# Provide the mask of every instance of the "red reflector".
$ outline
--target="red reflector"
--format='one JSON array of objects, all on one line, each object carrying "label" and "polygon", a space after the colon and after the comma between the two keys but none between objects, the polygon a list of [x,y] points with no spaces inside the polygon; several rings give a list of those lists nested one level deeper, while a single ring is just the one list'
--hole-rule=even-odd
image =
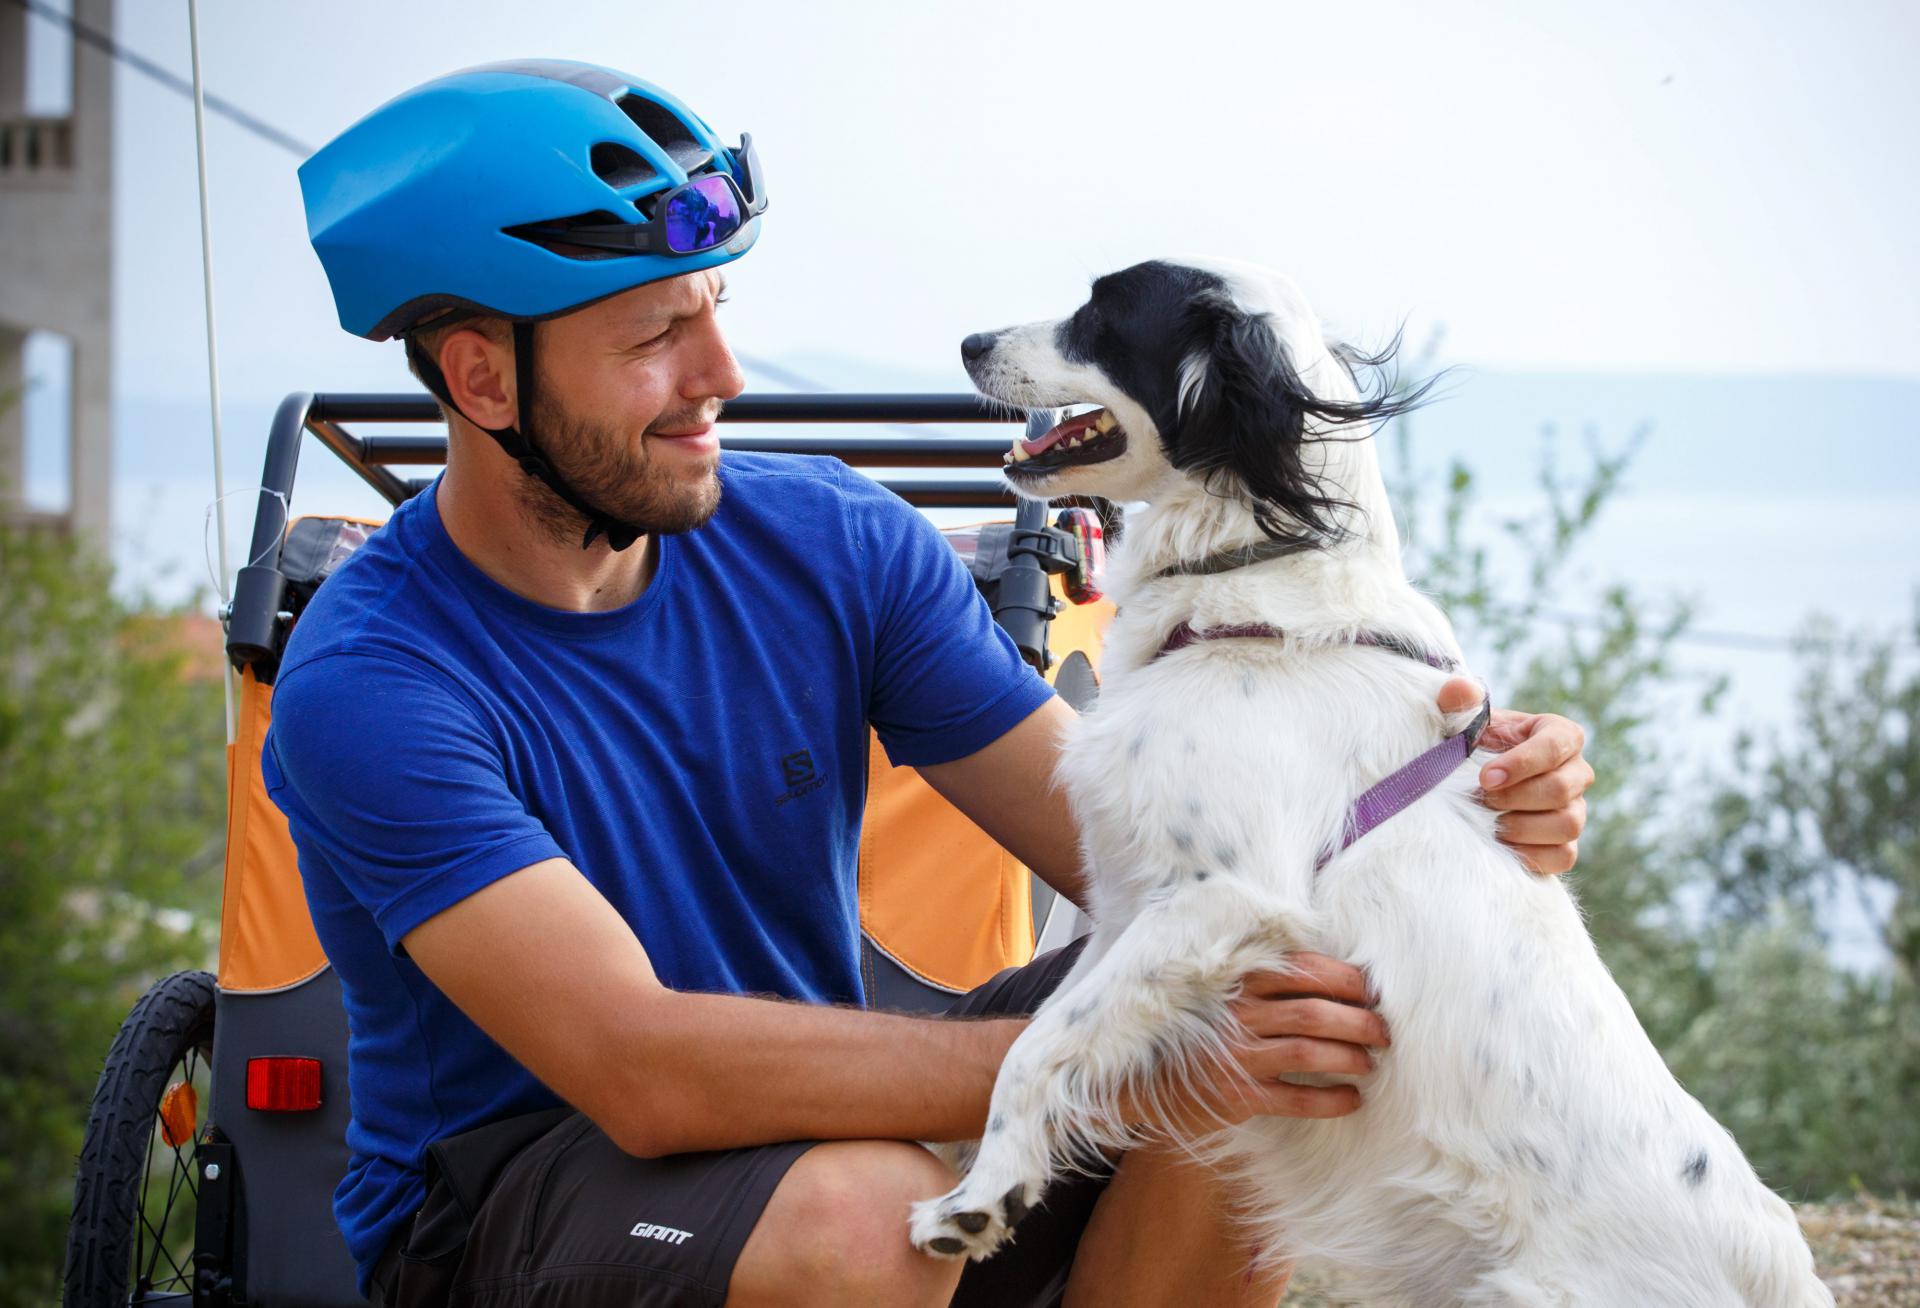
[{"label": "red reflector", "polygon": [[299,1057],[261,1057],[248,1060],[246,1100],[249,1109],[272,1112],[295,1112],[316,1110],[321,1104],[321,1064],[319,1060]]},{"label": "red reflector", "polygon": [[1063,580],[1063,587],[1068,599],[1077,605],[1095,602],[1103,597],[1098,587],[1098,576],[1104,573],[1105,561],[1103,530],[1099,516],[1093,510],[1073,507],[1062,510],[1056,518],[1055,526],[1070,533],[1079,544],[1079,563],[1067,572]]}]

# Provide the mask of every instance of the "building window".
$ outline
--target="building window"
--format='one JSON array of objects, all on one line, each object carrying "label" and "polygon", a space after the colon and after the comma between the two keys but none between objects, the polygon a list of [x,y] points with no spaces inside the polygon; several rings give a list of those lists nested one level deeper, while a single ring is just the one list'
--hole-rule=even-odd
[{"label": "building window", "polygon": [[[75,51],[71,30],[63,22],[30,11],[25,17],[25,45],[24,112],[31,117],[69,118],[73,111]],[[74,0],[41,0],[47,6],[71,17]]]},{"label": "building window", "polygon": [[22,393],[21,397],[24,446],[23,502],[30,511],[64,514],[72,508],[73,367],[74,351],[71,339],[59,333],[37,330],[26,333],[21,360]]}]

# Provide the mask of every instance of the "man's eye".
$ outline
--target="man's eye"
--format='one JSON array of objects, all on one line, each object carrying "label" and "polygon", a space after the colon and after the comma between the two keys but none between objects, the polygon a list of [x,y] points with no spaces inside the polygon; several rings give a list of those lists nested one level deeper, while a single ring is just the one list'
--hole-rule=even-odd
[{"label": "man's eye", "polygon": [[636,343],[634,349],[644,349],[662,343],[671,332],[671,327]]}]

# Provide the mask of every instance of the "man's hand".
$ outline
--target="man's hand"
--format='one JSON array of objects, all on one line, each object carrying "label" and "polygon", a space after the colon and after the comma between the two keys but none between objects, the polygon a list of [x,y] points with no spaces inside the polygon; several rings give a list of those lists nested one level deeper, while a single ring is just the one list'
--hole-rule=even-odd
[{"label": "man's hand", "polygon": [[[1536,872],[1559,875],[1573,867],[1578,857],[1578,840],[1587,819],[1584,793],[1596,775],[1583,757],[1584,733],[1579,725],[1561,716],[1495,709],[1480,739],[1480,746],[1505,751],[1484,765],[1480,774],[1483,804],[1501,813],[1498,834]],[[1484,695],[1481,686],[1466,678],[1454,678],[1441,688],[1437,703],[1445,714],[1471,710]]]},{"label": "man's hand", "polygon": [[1189,1138],[1260,1115],[1325,1118],[1348,1115],[1360,1106],[1360,1093],[1353,1085],[1297,1085],[1278,1078],[1298,1074],[1367,1075],[1374,1066],[1369,1047],[1384,1047],[1390,1042],[1384,1021],[1371,1009],[1365,974],[1352,965],[1318,954],[1302,952],[1288,956],[1297,973],[1249,973],[1230,1011],[1240,1030],[1233,1034],[1235,1067],[1194,1079],[1175,1077],[1156,1087],[1150,1104],[1129,1102],[1122,1107],[1130,1120],[1147,1122],[1179,1138]]}]

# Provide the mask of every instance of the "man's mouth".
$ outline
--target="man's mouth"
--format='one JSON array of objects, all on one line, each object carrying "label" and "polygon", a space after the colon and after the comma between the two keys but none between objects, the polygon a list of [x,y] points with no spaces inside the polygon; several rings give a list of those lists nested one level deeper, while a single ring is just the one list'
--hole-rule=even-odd
[{"label": "man's mouth", "polygon": [[1068,417],[1036,439],[1016,438],[1009,453],[1003,458],[1003,471],[1008,475],[1043,475],[1068,467],[1111,460],[1125,452],[1127,435],[1110,412],[1103,408],[1093,408]]}]

